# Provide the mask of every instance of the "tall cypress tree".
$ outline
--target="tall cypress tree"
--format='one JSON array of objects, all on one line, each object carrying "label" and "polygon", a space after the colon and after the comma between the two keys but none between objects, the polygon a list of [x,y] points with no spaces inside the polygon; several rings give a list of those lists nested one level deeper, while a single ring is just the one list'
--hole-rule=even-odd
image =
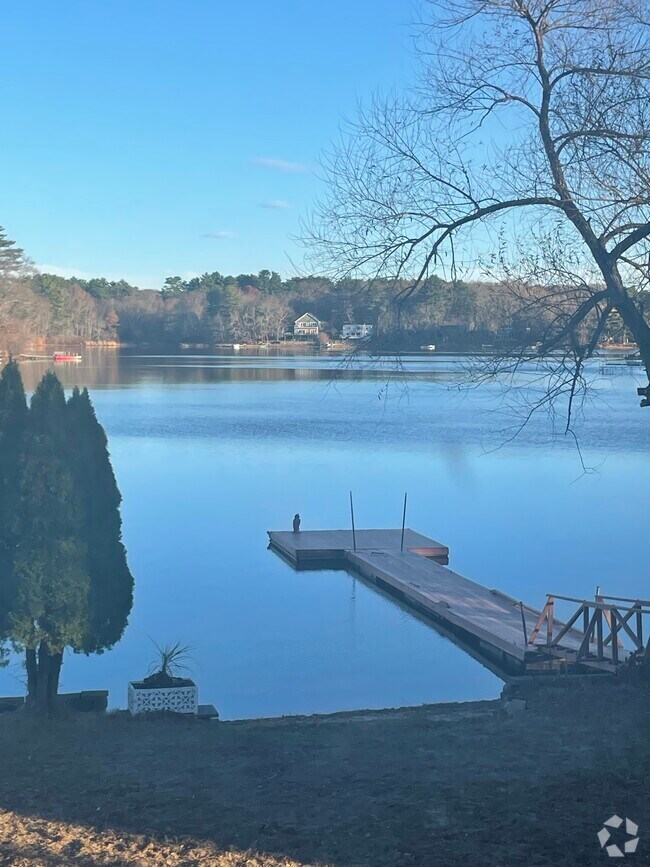
[{"label": "tall cypress tree", "polygon": [[81,646],[87,627],[89,587],[86,546],[82,530],[82,512],[77,501],[74,478],[70,468],[69,449],[66,439],[66,403],[61,383],[52,372],[43,377],[32,398],[19,460],[18,498],[12,528],[15,539],[13,566],[15,594],[10,615],[12,640],[25,647],[29,700],[41,710],[52,709],[57,689],[64,648]]},{"label": "tall cypress tree", "polygon": [[82,516],[82,533],[87,551],[87,564],[90,580],[89,615],[83,641],[77,649],[87,652],[99,652],[112,646],[122,637],[133,602],[133,578],[128,567],[125,549],[121,539],[120,495],[109,457],[106,434],[97,419],[87,390],[75,388],[68,402],[66,426],[71,459],[70,463]]},{"label": "tall cypress tree", "polygon": [[[8,635],[10,624],[9,616],[15,594],[15,586],[13,578],[13,552],[15,544],[15,538],[12,530],[14,510],[16,506],[19,471],[19,456],[24,435],[27,416],[27,403],[21,376],[17,364],[11,360],[3,369],[0,378],[0,639]],[[5,664],[7,653],[3,644],[0,648],[0,664]]]},{"label": "tall cypress tree", "polygon": [[18,367],[10,363],[0,377],[0,635],[25,648],[29,704],[43,711],[53,709],[65,647],[83,653],[100,652],[114,645],[123,634],[132,605],[133,583],[121,538],[120,495],[110,462],[106,436],[96,417],[87,391],[75,390],[68,403],[56,374],[48,372],[37,387],[28,410]]}]

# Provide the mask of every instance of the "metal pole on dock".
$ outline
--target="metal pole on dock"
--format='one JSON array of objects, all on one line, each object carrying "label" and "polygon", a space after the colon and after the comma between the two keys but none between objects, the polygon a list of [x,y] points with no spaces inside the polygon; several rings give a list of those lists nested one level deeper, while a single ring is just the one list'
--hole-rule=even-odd
[{"label": "metal pole on dock", "polygon": [[406,522],[407,498],[407,493],[404,494],[403,518],[402,522],[401,537],[401,545],[400,550],[403,551],[404,547],[405,521]]},{"label": "metal pole on dock", "polygon": [[351,490],[349,494],[350,500],[351,519],[352,525],[353,547],[353,551],[356,551],[356,544],[355,521],[354,517],[353,496]]},{"label": "metal pole on dock", "polygon": [[523,606],[523,602],[520,601],[519,605],[520,609],[522,623],[524,638],[524,643],[527,648],[528,645],[528,638],[524,610]]}]

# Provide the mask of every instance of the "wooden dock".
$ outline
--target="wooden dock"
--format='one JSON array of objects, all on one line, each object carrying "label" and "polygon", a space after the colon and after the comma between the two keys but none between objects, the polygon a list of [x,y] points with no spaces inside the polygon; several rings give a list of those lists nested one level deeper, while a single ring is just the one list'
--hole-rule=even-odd
[{"label": "wooden dock", "polygon": [[[584,658],[585,633],[557,619],[546,625],[540,640],[531,645],[530,638],[542,621],[542,612],[495,589],[489,589],[447,568],[449,549],[440,543],[409,529],[405,530],[402,544],[402,530],[386,529],[382,530],[357,530],[355,536],[347,530],[286,532],[269,530],[270,547],[287,559],[296,569],[337,568],[352,572],[399,600],[402,605],[438,626],[445,635],[457,637],[462,646],[502,677],[553,672],[572,664],[580,657],[580,671],[612,671],[611,647],[601,647],[601,659]],[[551,641],[559,636],[562,643],[553,646]],[[626,653],[621,649],[620,660],[624,660]]]},{"label": "wooden dock", "polygon": [[[350,552],[383,551],[399,551],[401,546],[401,530],[386,529],[356,530],[354,536],[351,530],[302,531],[295,533],[288,531],[268,531],[271,547],[280,552],[296,566],[311,566],[334,561],[344,561]],[[433,559],[440,563],[448,563],[449,549],[440,543],[409,529],[404,530],[404,551],[411,551]]]}]

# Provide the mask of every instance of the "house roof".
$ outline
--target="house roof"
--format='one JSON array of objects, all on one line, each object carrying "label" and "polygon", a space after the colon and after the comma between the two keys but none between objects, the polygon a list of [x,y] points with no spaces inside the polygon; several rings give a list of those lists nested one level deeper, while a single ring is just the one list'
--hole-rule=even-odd
[{"label": "house roof", "polygon": [[318,324],[320,324],[318,318],[312,314],[308,313],[304,313],[299,317],[295,320],[295,324],[303,323],[304,320],[312,320]]}]

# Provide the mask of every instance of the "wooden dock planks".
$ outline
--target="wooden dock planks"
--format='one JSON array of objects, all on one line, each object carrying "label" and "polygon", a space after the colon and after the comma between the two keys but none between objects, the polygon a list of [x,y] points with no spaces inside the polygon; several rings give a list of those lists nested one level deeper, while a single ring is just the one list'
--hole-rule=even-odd
[{"label": "wooden dock planks", "polygon": [[[414,602],[440,619],[523,663],[526,654],[534,650],[526,643],[539,617],[539,610],[511,598],[500,591],[487,588],[434,561],[410,552],[383,551],[379,552],[348,552],[346,558],[350,565],[364,577],[392,588],[403,598]],[[581,632],[572,629],[562,642],[565,648],[578,651],[583,636]],[[553,632],[557,633],[563,624],[558,621]],[[526,634],[523,628],[522,613],[526,623]]]},{"label": "wooden dock planks", "polygon": [[[447,568],[449,549],[440,543],[407,528],[404,534],[404,550],[401,550],[401,529],[356,530],[356,550],[353,550],[353,536],[351,530],[313,531],[269,531],[270,546],[278,551],[298,568],[323,564],[353,571],[387,591],[415,610],[430,615],[433,620],[479,643],[482,648],[495,653],[518,667],[525,667],[525,658],[536,650],[526,643],[540,615],[540,611],[511,598],[500,591],[487,588]],[[569,651],[578,651],[583,634],[572,628],[563,639],[563,648]],[[554,631],[556,635],[563,624],[557,620]],[[527,629],[524,634],[522,615]]]},{"label": "wooden dock planks", "polygon": [[[345,558],[346,553],[353,550],[356,544],[356,551],[371,550],[400,550],[401,540],[401,529],[372,529],[368,530],[357,530],[354,537],[351,530],[309,530],[296,533],[289,531],[268,531],[271,546],[280,551],[296,565],[309,561],[328,561]],[[447,546],[407,528],[404,532],[404,550],[416,550],[424,556],[429,556],[441,562],[448,562],[449,550]]]},{"label": "wooden dock planks", "polygon": [[[501,594],[496,593],[433,561],[410,552],[385,552],[348,552],[347,558],[351,565],[365,577],[383,582],[441,618],[522,661],[526,650],[520,606]],[[532,630],[540,614],[534,609],[523,606],[528,635]]]}]

